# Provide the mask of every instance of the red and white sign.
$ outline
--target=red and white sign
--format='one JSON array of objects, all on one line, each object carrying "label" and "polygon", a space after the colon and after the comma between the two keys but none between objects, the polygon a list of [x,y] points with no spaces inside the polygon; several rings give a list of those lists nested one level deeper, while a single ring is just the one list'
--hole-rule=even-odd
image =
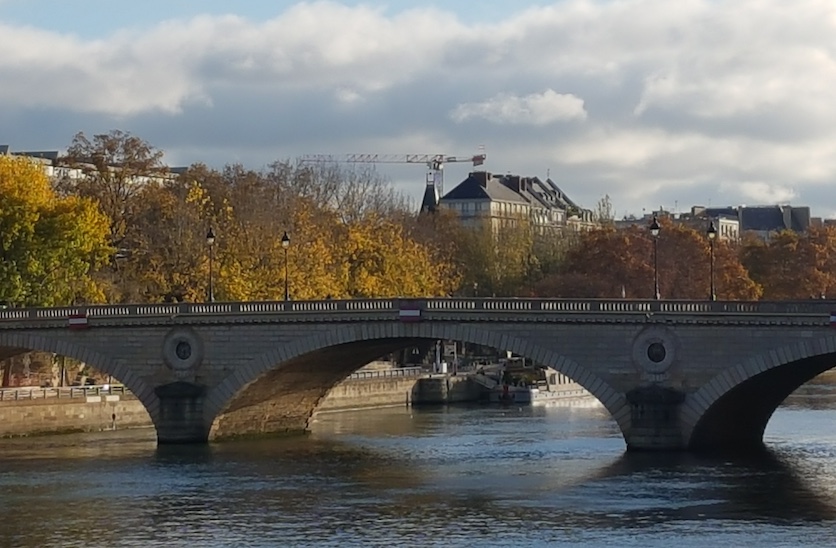
[{"label": "red and white sign", "polygon": [[416,303],[402,303],[400,307],[399,313],[399,317],[400,321],[408,322],[421,320],[421,311],[420,306]]},{"label": "red and white sign", "polygon": [[68,325],[70,329],[85,329],[89,327],[87,315],[85,314],[73,314],[68,316]]}]

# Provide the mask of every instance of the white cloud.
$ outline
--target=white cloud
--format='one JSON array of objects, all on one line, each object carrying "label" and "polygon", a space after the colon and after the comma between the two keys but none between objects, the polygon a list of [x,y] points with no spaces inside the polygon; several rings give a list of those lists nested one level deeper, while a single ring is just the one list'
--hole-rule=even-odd
[{"label": "white cloud", "polygon": [[362,102],[364,99],[362,95],[356,91],[352,89],[344,88],[340,88],[335,91],[335,97],[339,103],[349,105]]},{"label": "white cloud", "polygon": [[571,94],[561,94],[549,89],[542,93],[529,95],[521,97],[507,93],[503,93],[481,102],[460,104],[449,114],[453,120],[460,123],[468,120],[481,118],[497,124],[515,124],[540,126],[562,121],[587,118],[583,100]]},{"label": "white cloud", "polygon": [[751,205],[770,204],[788,204],[794,201],[798,196],[794,189],[788,185],[775,184],[762,181],[746,181],[734,184],[731,192],[737,192],[743,199],[742,203]]},{"label": "white cloud", "polygon": [[[836,13],[832,0],[740,0],[735,2],[639,0],[565,0],[541,7],[521,7],[517,15],[490,23],[457,19],[452,13],[420,7],[393,15],[368,3],[353,8],[336,2],[301,2],[267,20],[252,21],[241,16],[199,16],[130,30],[116,29],[96,41],[0,22],[0,141],[28,148],[64,147],[75,131],[131,130],[184,162],[201,161],[214,165],[241,160],[258,166],[299,153],[470,153],[483,143],[488,152],[488,169],[544,176],[547,169],[575,200],[591,206],[606,192],[619,211],[692,201],[715,204],[791,200],[836,212],[836,195],[829,191],[836,179]],[[415,193],[423,191],[420,173]]]}]

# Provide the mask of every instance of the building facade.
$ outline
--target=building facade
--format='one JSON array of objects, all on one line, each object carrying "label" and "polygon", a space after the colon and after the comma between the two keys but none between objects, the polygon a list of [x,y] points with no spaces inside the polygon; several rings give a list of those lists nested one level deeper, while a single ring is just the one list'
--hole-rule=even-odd
[{"label": "building facade", "polygon": [[464,226],[473,226],[486,222],[496,229],[514,225],[521,219],[529,219],[539,232],[570,230],[575,231],[588,229],[595,226],[592,211],[578,207],[550,178],[543,181],[536,177],[524,177],[516,175],[495,175],[485,171],[471,172],[465,180],[439,199],[438,207],[456,212]]}]

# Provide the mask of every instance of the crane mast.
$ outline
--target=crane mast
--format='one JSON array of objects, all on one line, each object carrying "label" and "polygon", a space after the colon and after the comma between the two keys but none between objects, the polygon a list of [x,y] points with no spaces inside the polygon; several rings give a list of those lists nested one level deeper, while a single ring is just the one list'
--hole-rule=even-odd
[{"label": "crane mast", "polygon": [[350,154],[341,155],[327,154],[312,154],[299,157],[299,164],[314,163],[375,163],[398,164],[425,164],[428,169],[426,185],[433,185],[435,190],[443,195],[443,168],[445,163],[469,162],[475,167],[483,164],[487,155],[483,152],[478,154],[469,156],[455,156],[440,154]]}]

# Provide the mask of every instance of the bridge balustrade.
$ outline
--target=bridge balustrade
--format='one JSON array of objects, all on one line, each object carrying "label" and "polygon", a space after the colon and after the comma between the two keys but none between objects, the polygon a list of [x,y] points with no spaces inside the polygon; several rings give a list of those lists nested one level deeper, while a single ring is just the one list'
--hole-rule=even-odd
[{"label": "bridge balustrade", "polygon": [[346,305],[346,310],[359,311],[368,311],[372,310],[376,311],[387,310],[396,310],[392,300],[386,299],[380,300],[351,300],[343,301]]},{"label": "bridge balustrade", "polygon": [[[134,314],[141,316],[173,316],[180,313],[180,309],[179,305],[173,304],[157,304],[153,305],[146,305],[136,306]],[[102,312],[101,310],[93,309],[89,315],[94,316],[98,315],[97,312]],[[128,315],[132,314],[129,308],[125,308],[123,314]],[[118,309],[117,314],[122,311],[122,309]],[[111,316],[115,314],[108,313],[107,316]]]},{"label": "bridge balustrade", "polygon": [[245,302],[239,304],[239,311],[243,313],[268,313],[281,312],[285,310],[286,302],[274,302]]},{"label": "bridge balustrade", "polygon": [[290,307],[289,309],[294,312],[320,312],[337,311],[338,309],[337,303],[333,301],[293,301],[289,303]]},{"label": "bridge balustrade", "polygon": [[540,310],[559,312],[587,312],[592,310],[592,303],[588,301],[540,301]]},{"label": "bridge balustrade", "polygon": [[686,313],[703,313],[712,311],[712,302],[668,302],[660,301],[660,311],[663,312]]},{"label": "bridge balustrade", "polygon": [[[425,306],[427,310],[449,311],[470,310],[477,310],[477,302],[473,300],[468,300],[454,299],[450,300],[444,299],[428,299]],[[479,304],[478,308],[481,308],[481,301]]]},{"label": "bridge balustrade", "polygon": [[499,299],[495,300],[489,300],[483,301],[483,309],[488,310],[511,311],[528,310],[532,310],[532,301],[519,299],[508,300],[504,299]]},{"label": "bridge balustrade", "polygon": [[106,319],[200,315],[271,314],[299,313],[324,314],[335,312],[374,313],[398,312],[401,308],[411,308],[434,312],[479,312],[492,313],[513,312],[585,314],[597,312],[635,314],[658,313],[687,314],[822,314],[829,315],[836,307],[836,303],[823,300],[773,302],[637,300],[565,299],[479,298],[470,299],[454,298],[429,298],[401,299],[374,299],[206,303],[177,303],[76,306],[72,307],[0,309],[0,321],[60,321],[72,316],[85,316]]}]

